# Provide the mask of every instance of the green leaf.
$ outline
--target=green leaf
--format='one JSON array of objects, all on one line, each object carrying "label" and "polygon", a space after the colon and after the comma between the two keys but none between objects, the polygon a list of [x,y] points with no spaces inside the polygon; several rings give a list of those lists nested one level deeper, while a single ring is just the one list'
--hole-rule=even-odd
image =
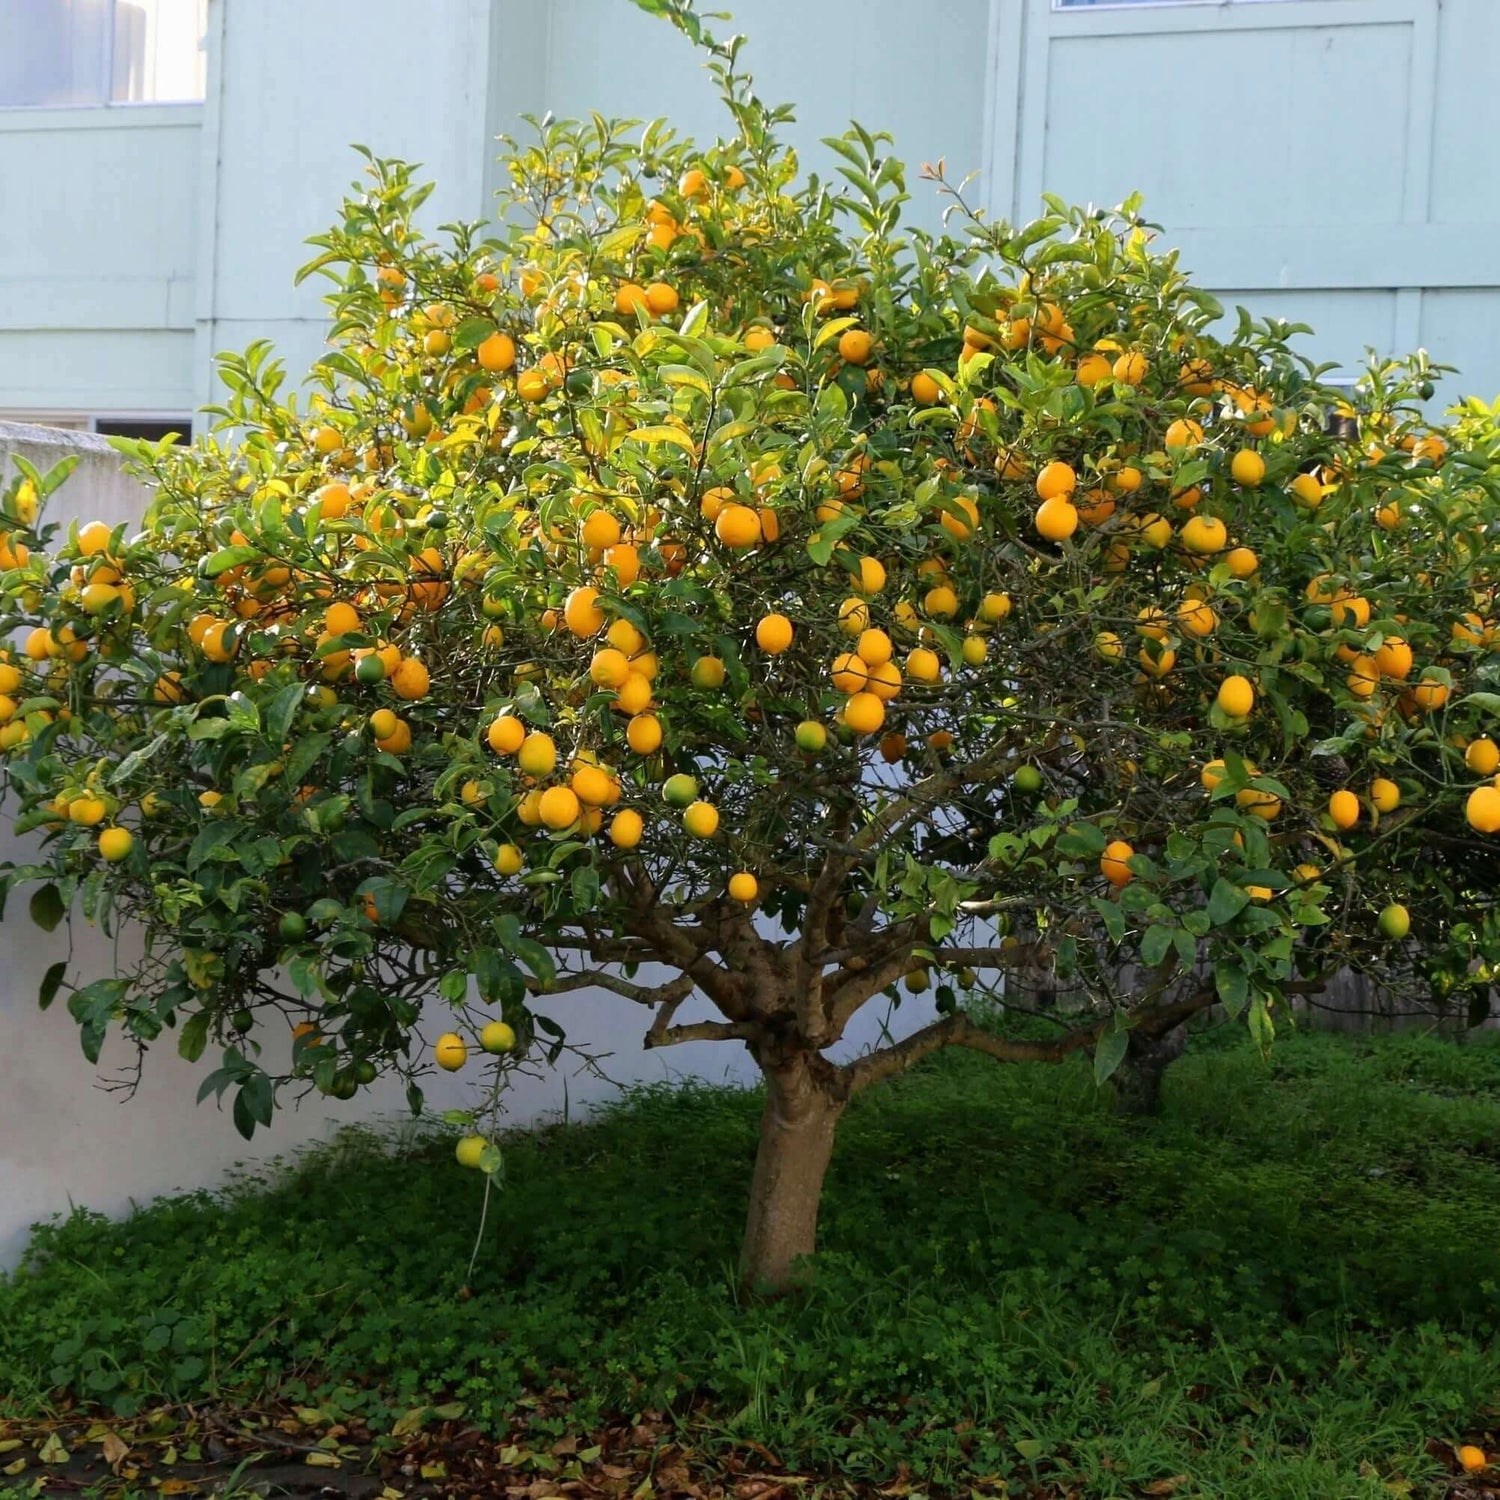
[{"label": "green leaf", "polygon": [[[278,866],[283,856],[283,844],[273,836],[263,836],[239,850],[239,864],[251,875],[262,875]],[[286,850],[289,854],[295,844],[289,841]]]},{"label": "green leaf", "polygon": [[1094,1073],[1097,1086],[1101,1085],[1109,1079],[1124,1060],[1129,1045],[1129,1033],[1127,1029],[1111,1028],[1101,1032],[1096,1045],[1094,1060]]},{"label": "green leaf", "polygon": [[334,833],[330,841],[333,854],[342,863],[351,863],[377,857],[379,853],[379,843],[368,830],[358,827],[349,827]]},{"label": "green leaf", "polygon": [[[167,734],[159,734],[129,754],[114,768],[109,777],[110,786],[118,786],[125,784],[138,769],[156,756],[169,740]],[[299,684],[296,690],[300,694],[303,690]]]},{"label": "green leaf", "polygon": [[478,348],[485,340],[498,331],[497,326],[493,319],[481,317],[471,317],[461,321],[453,332],[452,341],[454,348],[461,351],[470,351]]},{"label": "green leaf", "polygon": [[667,364],[659,367],[656,372],[665,383],[673,387],[687,386],[698,391],[705,396],[711,396],[713,388],[708,379],[698,370],[691,366]]},{"label": "green leaf", "polygon": [[190,1062],[195,1062],[203,1055],[207,1044],[210,1015],[209,1011],[200,1011],[192,1015],[183,1026],[178,1038],[178,1052],[181,1057]]},{"label": "green leaf", "polygon": [[[35,480],[37,486],[39,498],[45,499],[58,489],[73,472],[80,460],[79,455],[73,454],[62,459]],[[12,456],[19,464],[19,455]]]},{"label": "green leaf", "polygon": [[362,883],[361,893],[371,896],[378,920],[383,924],[388,925],[398,920],[407,903],[409,892],[404,884],[388,878],[378,878]]},{"label": "green leaf", "polygon": [[1222,959],[1216,962],[1214,972],[1216,990],[1220,999],[1231,1019],[1237,1018],[1246,1005],[1248,998],[1248,977],[1242,966],[1233,960]]},{"label": "green leaf", "polygon": [[255,702],[242,692],[236,691],[228,695],[225,701],[229,721],[235,729],[247,732],[259,732],[261,725],[261,718],[259,709]]},{"label": "green leaf", "polygon": [[203,565],[202,571],[206,577],[214,578],[231,569],[259,559],[262,555],[261,549],[253,545],[241,544],[223,548],[210,555]]},{"label": "green leaf", "polygon": [[29,913],[34,923],[45,931],[54,931],[66,914],[66,908],[56,884],[48,884],[32,892],[29,903]]},{"label": "green leaf", "polygon": [[665,443],[679,447],[691,455],[694,451],[695,445],[688,433],[676,427],[660,425],[642,427],[626,434],[624,440],[650,445]]},{"label": "green leaf", "polygon": [[231,832],[229,828],[216,822],[210,822],[200,829],[188,851],[185,862],[187,869],[192,872],[211,859],[228,859],[233,857]]},{"label": "green leaf", "polygon": [[575,911],[580,914],[590,912],[597,906],[601,888],[599,876],[592,866],[580,866],[573,871],[570,882],[570,887]]},{"label": "green leaf", "polygon": [[1096,896],[1092,898],[1092,903],[1096,911],[1100,916],[1111,940],[1116,943],[1123,942],[1126,934],[1126,922],[1124,913],[1117,903]]},{"label": "green leaf", "polygon": [[1185,967],[1191,967],[1197,959],[1197,943],[1193,934],[1185,926],[1174,930],[1174,942],[1180,963]]},{"label": "green leaf", "polygon": [[1107,841],[1103,832],[1093,823],[1079,823],[1070,826],[1056,841],[1058,852],[1069,858],[1083,858],[1102,856],[1107,846]]},{"label": "green leaf", "polygon": [[58,961],[50,966],[43,977],[39,991],[39,1007],[44,1011],[49,1008],[55,999],[66,973],[66,961]]},{"label": "green leaf", "polygon": [[1223,877],[1218,877],[1212,890],[1207,908],[1209,920],[1216,928],[1232,921],[1249,903],[1249,897],[1244,890]]},{"label": "green leaf", "polygon": [[1154,968],[1162,962],[1173,946],[1174,936],[1174,928],[1158,924],[1148,928],[1141,941],[1141,954],[1142,962],[1149,967]]},{"label": "green leaf", "polygon": [[513,946],[513,951],[527,966],[544,987],[552,982],[556,976],[556,969],[550,954],[538,943],[531,939],[522,937],[517,939]]},{"label": "green leaf", "polygon": [[332,740],[332,735],[326,731],[306,736],[295,743],[286,761],[285,777],[288,783],[294,785],[300,784],[307,772],[327,749]]},{"label": "green leaf", "polygon": [[252,1119],[264,1126],[270,1125],[274,1109],[274,1087],[269,1076],[259,1070],[249,1077],[240,1090]]},{"label": "green leaf", "polygon": [[493,947],[482,946],[472,950],[468,957],[469,966],[476,982],[482,999],[492,1001],[497,998],[500,983],[501,967],[501,957]]},{"label": "green leaf", "polygon": [[299,681],[281,689],[271,701],[266,713],[266,730],[268,737],[278,744],[285,738],[305,697],[305,688]]},{"label": "green leaf", "polygon": [[96,981],[71,994],[68,1003],[69,1012],[80,1025],[80,1042],[85,1055],[91,1063],[98,1063],[108,1025],[129,989],[128,981],[116,977]]},{"label": "green leaf", "polygon": [[1248,1023],[1251,1036],[1257,1047],[1263,1055],[1267,1053],[1274,1039],[1275,1029],[1264,994],[1257,993],[1250,1008]]}]

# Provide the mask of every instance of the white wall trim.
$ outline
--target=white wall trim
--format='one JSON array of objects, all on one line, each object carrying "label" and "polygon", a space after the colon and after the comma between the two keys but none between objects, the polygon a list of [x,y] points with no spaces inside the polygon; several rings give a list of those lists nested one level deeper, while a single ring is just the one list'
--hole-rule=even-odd
[{"label": "white wall trim", "polygon": [[1015,214],[1019,143],[1023,106],[1026,9],[1018,0],[990,0],[983,122],[980,205],[990,217],[1011,217]]},{"label": "white wall trim", "polygon": [[176,103],[116,104],[64,107],[0,106],[0,133],[16,133],[173,128],[195,128],[201,124],[204,108],[200,101]]},{"label": "white wall trim", "polygon": [[198,219],[197,264],[194,289],[194,344],[192,366],[195,411],[215,400],[216,369],[214,359],[220,205],[222,100],[225,72],[223,61],[227,25],[225,0],[208,0],[204,45],[207,59],[202,131],[198,162]]},{"label": "white wall trim", "polygon": [[1411,24],[1430,8],[1431,0],[1289,0],[1280,4],[1131,4],[1112,7],[1074,7],[1053,11],[1050,0],[1040,0],[1040,7],[1049,21],[1049,33],[1057,38],[1174,33],[1224,32],[1362,25]]}]

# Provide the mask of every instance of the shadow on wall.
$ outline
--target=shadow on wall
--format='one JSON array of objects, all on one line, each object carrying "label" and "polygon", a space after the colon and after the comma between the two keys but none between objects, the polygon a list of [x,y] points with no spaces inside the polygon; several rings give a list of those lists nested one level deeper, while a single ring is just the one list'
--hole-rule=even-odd
[{"label": "shadow on wall", "polygon": [[[117,1087],[135,1072],[135,1050],[112,1036],[96,1070],[81,1054],[76,1027],[61,996],[45,1014],[37,1009],[38,988],[49,965],[67,958],[69,982],[84,982],[112,971],[114,941],[78,918],[70,943],[65,928],[46,934],[28,921],[23,891],[0,927],[0,1239],[0,1269],[16,1263],[32,1223],[79,1204],[111,1214],[176,1189],[213,1185],[234,1165],[286,1154],[353,1121],[410,1119],[400,1081],[384,1079],[346,1104],[311,1093],[298,1108],[278,1112],[272,1127],[247,1144],[236,1132],[227,1110],[193,1103],[199,1082],[213,1064],[212,1053],[194,1065],[179,1059],[171,1032],[151,1048],[133,1097]],[[756,1072],[741,1044],[694,1043],[651,1052],[641,1047],[649,1012],[609,993],[590,990],[564,994],[538,1007],[564,1024],[570,1039],[598,1060],[591,1068],[572,1061],[540,1077],[518,1076],[507,1098],[511,1123],[584,1112],[628,1083],[683,1078],[750,1083]],[[101,437],[0,423],[0,484],[9,479],[11,453],[19,453],[43,471],[73,452],[81,463],[53,501],[52,520],[101,519],[112,525],[141,516],[146,490],[122,473],[119,459]],[[427,1080],[428,1102],[439,1109],[476,1104],[476,1084],[442,1074]],[[892,1017],[870,1006],[838,1052],[852,1055],[873,1046]],[[908,997],[898,1018],[903,1033],[931,1020],[931,1008]],[[25,844],[0,832],[0,861],[25,858]],[[436,1014],[424,1030],[429,1039],[444,1028]],[[684,1021],[709,1016],[707,1005],[697,1015],[684,1008]]]}]

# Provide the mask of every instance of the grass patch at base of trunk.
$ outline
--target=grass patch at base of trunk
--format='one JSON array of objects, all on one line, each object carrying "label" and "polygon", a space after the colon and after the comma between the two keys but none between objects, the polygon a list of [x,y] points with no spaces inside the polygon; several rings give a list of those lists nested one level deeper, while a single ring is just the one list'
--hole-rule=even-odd
[{"label": "grass patch at base of trunk", "polygon": [[1479,1436],[1500,1391],[1500,1045],[1290,1036],[1263,1062],[1247,1047],[1193,1049],[1168,1075],[1164,1116],[1145,1122],[1115,1118],[1086,1067],[999,1067],[980,1057],[946,1055],[853,1104],[841,1128],[824,1204],[818,1272],[807,1292],[777,1302],[745,1302],[736,1291],[734,1260],[755,1144],[757,1094],[697,1087],[640,1091],[591,1122],[518,1135],[507,1144],[507,1176],[467,1294],[463,1290],[483,1184],[454,1164],[447,1139],[402,1148],[358,1132],[265,1179],[160,1202],[117,1224],[83,1212],[39,1231],[25,1265],[0,1286],[0,1366],[11,1416],[43,1411],[64,1392],[125,1413],[161,1401],[336,1400],[376,1428],[425,1401],[463,1402],[467,1421],[509,1432],[519,1417],[540,1441],[652,1408],[676,1412],[696,1443],[760,1443],[800,1471],[875,1480],[906,1471],[931,1487],[960,1487],[975,1476],[1072,1479],[1091,1496],[1135,1495],[1186,1474],[1185,1494],[1230,1497],[1389,1496],[1391,1480],[1442,1493],[1426,1442]]}]

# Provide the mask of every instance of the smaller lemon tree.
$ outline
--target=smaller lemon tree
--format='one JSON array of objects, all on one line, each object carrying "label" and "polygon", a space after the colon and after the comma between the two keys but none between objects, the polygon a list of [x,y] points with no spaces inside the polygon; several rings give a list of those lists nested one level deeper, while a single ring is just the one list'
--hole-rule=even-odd
[{"label": "smaller lemon tree", "polygon": [[[15,828],[38,837],[36,858],[8,871],[44,927],[77,916],[123,935],[113,974],[48,973],[42,1002],[64,994],[92,1059],[113,1027],[144,1050],[170,1031],[246,1134],[307,1088],[345,1098],[389,1069],[417,1084],[428,1053],[451,1070],[558,1056],[564,1029],[531,1000],[599,986],[640,1009],[648,1046],[714,1039],[749,1048],[767,1089],[742,1257],[749,1280],[781,1285],[812,1247],[838,1117],[852,1096],[949,1045],[1020,1063],[1090,1052],[1104,1081],[1129,1049],[1217,1003],[1268,1044],[1283,997],[1354,963],[1394,986],[1481,990],[1497,954],[1494,847],[1496,413],[1474,405],[1446,432],[1423,417],[1433,375],[1424,358],[1373,365],[1349,407],[1291,347],[1292,326],[1230,317],[1157,250],[1134,202],[1107,214],[1052,202],[1033,225],[991,223],[931,169],[952,210],[941,236],[902,227],[906,174],[884,139],[857,128],[831,143],[837,176],[804,179],[728,44],[708,43],[736,133],[702,150],[658,124],[548,123],[510,153],[503,232],[417,227],[426,189],[402,163],[372,159],[307,271],[330,279],[330,344],[304,394],[289,394],[266,346],[224,359],[220,429],[191,447],[133,446],[155,496],[140,527],[49,523],[47,501],[64,475],[22,471],[4,492],[4,628],[20,642],[0,666],[0,749]],[[903,987],[935,991],[936,1018],[853,1059],[835,1050],[860,1010]],[[1029,1019],[1028,989],[1046,980],[1085,997],[1078,1011]],[[474,1128],[459,1154],[493,1172],[499,1149]],[[985,990],[1006,1002],[999,1025],[970,1014]]]}]

